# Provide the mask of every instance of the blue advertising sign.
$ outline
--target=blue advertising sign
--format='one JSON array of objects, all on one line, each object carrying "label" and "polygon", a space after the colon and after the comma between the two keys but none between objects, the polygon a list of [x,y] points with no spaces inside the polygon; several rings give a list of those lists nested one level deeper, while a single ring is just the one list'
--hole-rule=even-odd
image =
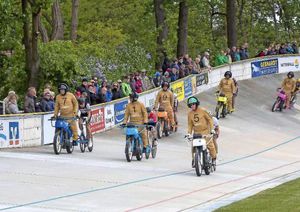
[{"label": "blue advertising sign", "polygon": [[184,94],[185,98],[186,98],[192,95],[193,93],[192,81],[191,78],[187,78],[189,79],[184,80]]},{"label": "blue advertising sign", "polygon": [[15,139],[19,139],[19,123],[17,122],[9,122],[9,139],[11,140]]},{"label": "blue advertising sign", "polygon": [[19,122],[9,122],[9,145],[19,145],[20,143],[19,125]]},{"label": "blue advertising sign", "polygon": [[126,101],[119,102],[115,104],[114,105],[115,120],[115,124],[118,124],[123,122],[124,121],[125,111],[126,107],[128,103],[128,100],[124,100]]},{"label": "blue advertising sign", "polygon": [[262,76],[271,74],[278,73],[278,59],[267,59],[269,60],[256,61],[251,63],[252,77],[253,78]]}]

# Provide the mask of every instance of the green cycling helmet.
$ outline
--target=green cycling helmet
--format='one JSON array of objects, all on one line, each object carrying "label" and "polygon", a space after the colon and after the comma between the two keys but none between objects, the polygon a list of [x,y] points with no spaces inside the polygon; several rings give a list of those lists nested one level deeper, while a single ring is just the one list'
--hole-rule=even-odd
[{"label": "green cycling helmet", "polygon": [[192,96],[194,97],[190,97],[187,102],[188,107],[191,108],[192,105],[195,104],[198,106],[200,105],[200,102],[196,97]]}]

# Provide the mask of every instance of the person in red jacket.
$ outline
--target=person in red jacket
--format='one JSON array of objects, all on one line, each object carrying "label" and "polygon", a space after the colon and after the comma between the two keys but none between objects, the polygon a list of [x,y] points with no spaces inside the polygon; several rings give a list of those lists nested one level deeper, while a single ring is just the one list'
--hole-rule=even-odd
[{"label": "person in red jacket", "polygon": [[139,74],[136,74],[135,77],[135,89],[137,93],[142,93],[143,91],[143,86],[141,78]]},{"label": "person in red jacket", "polygon": [[147,110],[149,123],[154,123],[154,126],[157,122],[157,116],[155,112],[150,109],[150,107],[147,107],[146,110]]},{"label": "person in red jacket", "polygon": [[150,134],[151,132],[154,139],[154,145],[157,145],[157,133],[156,129],[157,117],[156,113],[152,110],[150,109],[152,108],[148,107],[146,108],[148,115],[148,124],[154,127],[151,128]]}]

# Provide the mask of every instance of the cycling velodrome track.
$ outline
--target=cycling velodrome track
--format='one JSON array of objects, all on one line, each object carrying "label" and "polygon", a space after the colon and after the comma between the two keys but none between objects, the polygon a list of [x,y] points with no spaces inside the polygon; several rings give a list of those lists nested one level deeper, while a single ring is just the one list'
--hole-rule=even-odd
[{"label": "cycling velodrome track", "polygon": [[[191,157],[190,148],[183,138],[187,128],[187,117],[188,109],[184,101],[180,104],[178,115],[180,127],[177,133],[161,139],[159,143],[157,158],[148,160],[144,159],[140,162],[134,160],[130,163],[126,162],[124,151],[124,136],[118,127],[95,135],[95,144],[93,153],[81,153],[78,147],[71,155],[64,152],[60,155],[54,155],[52,145],[44,146],[20,148],[5,148],[0,150],[0,210],[21,211],[173,211],[210,211],[221,206],[290,180],[300,177],[300,137],[299,126],[300,122],[299,101],[294,109],[281,112],[271,112],[271,108],[276,96],[276,91],[288,70],[299,71],[298,57],[294,57],[277,58],[277,71],[272,57],[269,62],[255,61],[249,61],[242,65],[243,71],[234,71],[235,64],[231,66],[233,75],[239,79],[240,90],[237,99],[236,112],[220,120],[221,130],[217,171],[208,176],[204,175],[197,177],[191,166]],[[207,87],[198,96],[203,106],[213,111],[216,104],[214,93],[215,88],[206,89],[217,84],[218,78],[214,79],[209,75],[209,81]],[[29,135],[25,135],[27,128],[23,131],[24,140],[20,131],[20,142],[24,142],[24,146],[31,146],[27,142]],[[250,79],[254,74],[273,72],[274,70],[280,74],[271,74]],[[218,75],[220,78],[228,67],[221,67]],[[256,65],[261,63],[261,69],[254,72],[252,65]],[[16,120],[16,117],[2,117],[3,120]],[[30,136],[39,137],[38,132]],[[296,77],[300,78],[300,73],[296,73]]]}]

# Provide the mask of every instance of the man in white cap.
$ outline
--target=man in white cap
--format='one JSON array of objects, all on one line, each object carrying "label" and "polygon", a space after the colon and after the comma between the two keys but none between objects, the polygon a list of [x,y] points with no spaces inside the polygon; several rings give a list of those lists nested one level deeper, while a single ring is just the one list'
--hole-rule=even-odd
[{"label": "man in white cap", "polygon": [[203,67],[209,69],[210,71],[211,67],[209,59],[210,54],[208,52],[204,52],[204,57],[203,55],[202,61]]}]

